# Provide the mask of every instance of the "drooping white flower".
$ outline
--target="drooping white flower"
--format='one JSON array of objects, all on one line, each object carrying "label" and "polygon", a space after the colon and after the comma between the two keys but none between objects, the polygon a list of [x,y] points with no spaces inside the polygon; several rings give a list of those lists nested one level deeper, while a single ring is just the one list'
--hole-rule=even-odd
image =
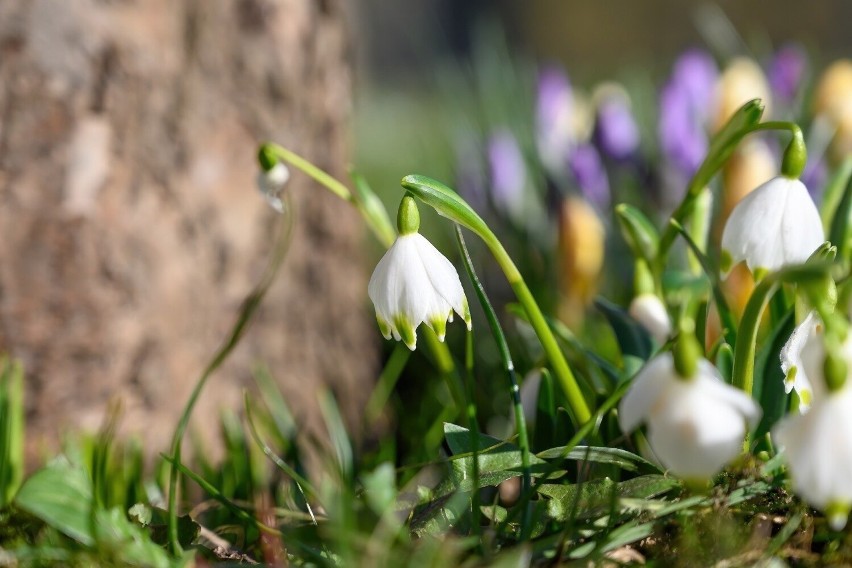
[{"label": "drooping white flower", "polygon": [[843,387],[816,400],[807,414],[789,415],[780,421],[772,430],[773,439],[786,456],[794,491],[811,505],[826,512],[830,525],[836,530],[840,530],[845,526],[852,501],[852,385],[848,381]]},{"label": "drooping white flower", "polygon": [[290,172],[286,165],[278,161],[271,169],[259,172],[256,180],[258,189],[270,206],[280,213],[284,212],[284,202],[281,196],[283,190],[290,178]]},{"label": "drooping white flower", "polygon": [[804,184],[796,179],[780,176],[772,179],[752,191],[736,205],[726,223],[722,237],[723,271],[726,272],[741,261],[745,261],[752,272],[762,269],[774,271],[786,265],[804,263],[825,239],[822,224],[818,211]]},{"label": "drooping white flower", "polygon": [[379,326],[385,338],[401,340],[413,351],[416,346],[416,328],[424,321],[443,342],[447,320],[452,321],[454,311],[463,318],[470,330],[472,324],[468,304],[457,271],[449,260],[445,257],[424,237],[416,232],[400,235],[376,266],[368,286],[368,293],[375,306]]},{"label": "drooping white flower", "polygon": [[756,403],[745,393],[724,383],[715,367],[708,360],[700,359],[694,376],[686,380],[678,376],[672,353],[667,352],[652,358],[637,375],[619,407],[619,422],[623,431],[630,432],[644,422],[647,426],[648,440],[653,451],[663,466],[684,479],[707,480],[742,451],[742,443],[748,430],[756,425],[762,413]]},{"label": "drooping white flower", "polygon": [[667,341],[672,330],[671,323],[666,307],[657,295],[650,293],[643,293],[635,297],[632,301],[629,307],[629,315],[643,326],[661,346]]}]

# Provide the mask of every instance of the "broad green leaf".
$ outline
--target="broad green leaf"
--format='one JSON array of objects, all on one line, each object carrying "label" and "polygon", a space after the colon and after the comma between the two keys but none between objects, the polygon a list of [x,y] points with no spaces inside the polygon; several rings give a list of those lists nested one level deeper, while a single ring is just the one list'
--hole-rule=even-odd
[{"label": "broad green leaf", "polygon": [[23,484],[15,499],[16,505],[67,536],[87,546],[92,546],[95,542],[92,526],[93,492],[91,480],[83,468],[72,465],[64,458],[59,458],[34,474]]},{"label": "broad green leaf", "polygon": [[[480,479],[479,487],[495,485],[509,478],[521,475],[522,468],[521,450],[513,444],[488,436],[480,434],[478,441],[478,459]],[[471,451],[469,430],[455,424],[445,423],[444,428],[445,437],[452,453],[456,456],[464,454],[464,457],[452,458],[451,463],[453,481],[457,488],[463,491],[467,491],[473,488],[472,456],[469,455]],[[565,470],[560,470],[532,454],[530,458],[531,472],[534,477],[551,477],[563,474]]]},{"label": "broad green leaf", "polygon": [[592,514],[599,514],[602,509],[609,508],[614,499],[648,499],[665,493],[681,485],[678,480],[660,475],[652,474],[617,483],[608,478],[600,479],[580,484],[563,485],[543,484],[535,488],[539,494],[549,498],[547,510],[550,517],[555,520],[566,521],[574,517],[585,518]]},{"label": "broad green leaf", "polygon": [[760,404],[763,410],[763,415],[753,438],[757,443],[757,449],[762,447],[765,434],[769,431],[780,418],[785,415],[789,406],[789,396],[785,391],[784,383],[785,377],[780,365],[780,352],[792,333],[795,326],[794,312],[791,311],[787,316],[780,321],[765,340],[755,359],[754,383],[753,396]]}]

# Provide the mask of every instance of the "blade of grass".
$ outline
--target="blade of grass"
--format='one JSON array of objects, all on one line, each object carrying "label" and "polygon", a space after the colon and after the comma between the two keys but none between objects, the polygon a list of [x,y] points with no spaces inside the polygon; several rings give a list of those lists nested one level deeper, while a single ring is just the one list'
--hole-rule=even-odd
[{"label": "blade of grass", "polygon": [[287,200],[278,230],[278,234],[270,260],[260,280],[250,294],[246,297],[228,338],[218,350],[198,379],[182,414],[172,439],[169,463],[171,464],[169,479],[168,508],[168,533],[170,546],[174,555],[179,557],[183,552],[179,541],[178,528],[178,508],[177,497],[181,460],[182,440],[194,407],[206,383],[215,370],[219,368],[243,336],[289,250],[290,238],[292,234],[293,219],[292,204],[288,193],[284,193]]}]

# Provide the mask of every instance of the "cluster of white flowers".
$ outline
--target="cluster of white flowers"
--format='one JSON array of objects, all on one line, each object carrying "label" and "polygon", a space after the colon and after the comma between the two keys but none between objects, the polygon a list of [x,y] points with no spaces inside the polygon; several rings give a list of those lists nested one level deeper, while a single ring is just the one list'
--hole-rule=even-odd
[{"label": "cluster of white flowers", "polygon": [[[750,395],[723,382],[718,370],[707,360],[700,357],[687,375],[682,377],[673,352],[663,352],[650,359],[639,372],[619,405],[619,424],[628,433],[645,424],[651,452],[666,469],[685,479],[706,481],[742,452],[744,439],[759,421],[762,411]],[[780,355],[786,390],[798,393],[800,414],[784,418],[773,430],[773,437],[786,454],[795,491],[813,505],[827,512],[833,527],[842,528],[852,503],[852,385],[829,391],[822,371],[826,358],[824,335],[818,316],[811,314],[795,331]],[[411,350],[416,347],[416,327],[425,322],[442,339],[454,311],[471,325],[467,301],[458,274],[450,261],[417,232],[419,221],[413,199],[405,197],[399,218],[400,235],[378,264],[369,283],[369,295],[374,304],[383,336],[403,341]],[[758,187],[735,207],[725,227],[722,239],[724,272],[744,260],[752,271],[774,271],[789,265],[803,263],[825,240],[819,213],[801,181],[780,176]],[[654,294],[642,294],[632,302],[629,313],[649,331],[662,346],[672,334],[671,323],[664,302]],[[842,346],[842,356],[852,370],[852,338]],[[414,221],[404,221],[412,214]]]}]

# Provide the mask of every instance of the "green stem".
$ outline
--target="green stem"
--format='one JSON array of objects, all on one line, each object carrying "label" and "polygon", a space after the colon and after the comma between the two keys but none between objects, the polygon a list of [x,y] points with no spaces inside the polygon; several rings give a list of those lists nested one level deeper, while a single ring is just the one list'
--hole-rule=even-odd
[{"label": "green stem", "polygon": [[[370,214],[368,203],[360,203],[358,197],[341,182],[299,155],[275,143],[269,142],[262,145],[259,152],[261,156],[270,154],[275,158],[299,169],[340,198],[355,206],[370,229],[385,248],[391,248],[397,236],[387,220],[386,211],[382,211],[382,218],[377,214]],[[464,404],[463,387],[453,359],[446,344],[441,342],[430,328],[422,325],[420,332],[433,356],[434,362],[443,378],[447,383],[458,409],[462,409]],[[369,191],[365,181],[356,175],[355,182],[362,185],[361,194]],[[374,202],[373,207],[379,208],[379,204]]]},{"label": "green stem", "polygon": [[268,265],[260,280],[250,294],[244,300],[240,312],[228,338],[219,349],[200,376],[187,402],[173,437],[168,461],[171,465],[169,480],[168,503],[168,534],[170,545],[174,554],[178,557],[182,552],[178,534],[178,510],[177,497],[181,467],[182,440],[195,405],[206,383],[213,373],[224,361],[242,337],[274,278],[287,253],[293,226],[292,208],[289,204],[285,208],[276,243]]},{"label": "green stem", "polygon": [[740,322],[735,349],[733,368],[733,385],[741,389],[749,395],[753,394],[755,359],[758,332],[763,312],[780,283],[776,273],[766,277],[757,285],[749,299]]},{"label": "green stem", "polygon": [[531,527],[530,518],[530,511],[525,498],[531,491],[530,447],[526,423],[514,366],[506,338],[495,312],[475,271],[460,227],[456,225],[456,236],[462,255],[462,259],[465,267],[487,319],[493,336],[497,344],[502,363],[509,382],[510,393],[512,398],[518,438],[518,445],[521,451],[523,477],[522,481],[521,502],[524,508],[521,531],[521,539],[525,540],[528,536]]},{"label": "green stem", "polygon": [[475,394],[473,334],[472,330],[468,330],[466,334],[465,353],[465,380],[467,404],[467,414],[472,455],[472,465],[473,485],[471,493],[471,515],[472,531],[475,536],[480,536],[480,499],[479,482],[480,478],[479,453],[479,438],[480,434],[478,424],[475,400]]},{"label": "green stem", "polygon": [[410,356],[411,352],[403,343],[398,343],[387,362],[367,403],[365,413],[368,424],[376,421],[380,414],[395,386]]},{"label": "green stem", "polygon": [[271,152],[279,159],[297,168],[331,191],[340,198],[351,203],[355,201],[353,194],[344,184],[326,172],[299,155],[275,143],[267,142],[262,147],[262,151],[267,150]]}]

